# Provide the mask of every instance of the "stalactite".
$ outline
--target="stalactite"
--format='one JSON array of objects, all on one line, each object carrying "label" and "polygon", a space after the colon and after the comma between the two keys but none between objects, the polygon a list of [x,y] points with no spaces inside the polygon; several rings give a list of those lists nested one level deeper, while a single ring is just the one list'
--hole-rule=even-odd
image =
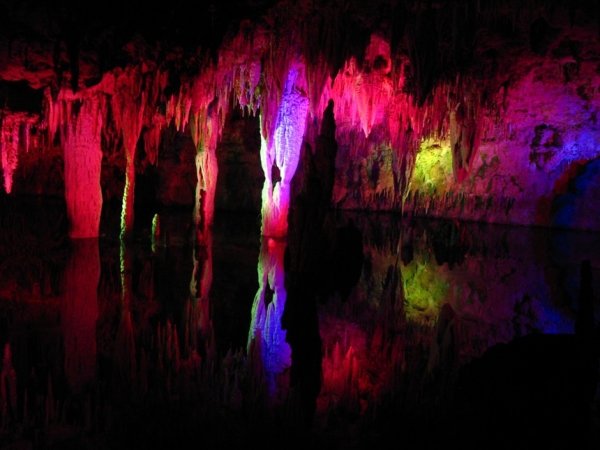
[{"label": "stalactite", "polygon": [[200,351],[196,338],[199,333],[204,340],[207,352],[212,354],[215,350],[214,345],[213,329],[210,304],[210,291],[212,286],[213,276],[212,233],[209,229],[203,236],[202,241],[197,243],[194,248],[193,257],[193,268],[190,283],[190,300],[186,306],[186,312],[187,318],[186,323],[187,333],[190,339],[185,343],[190,345],[193,350]]},{"label": "stalactite", "polygon": [[214,200],[218,171],[216,155],[216,148],[221,126],[217,102],[214,102],[204,110],[192,115],[190,126],[193,139],[197,149],[195,160],[197,179],[194,209],[194,222],[199,233],[204,234],[212,224],[214,213]]},{"label": "stalactite", "polygon": [[156,166],[158,159],[158,154],[161,140],[162,132],[166,122],[163,116],[156,114],[152,116],[152,118],[148,128],[146,128],[143,134],[144,136],[144,150],[149,163]]},{"label": "stalactite", "polygon": [[122,310],[116,337],[115,348],[115,371],[114,375],[117,379],[115,382],[126,388],[130,388],[135,380],[137,371],[136,355],[134,333],[131,311],[127,310]]},{"label": "stalactite", "polygon": [[133,230],[133,215],[135,184],[135,163],[137,143],[142,129],[144,112],[146,106],[147,94],[142,83],[142,76],[138,69],[130,67],[117,74],[115,80],[115,91],[110,99],[116,128],[121,131],[123,139],[123,146],[126,158],[125,183],[121,216],[121,237],[128,237]]},{"label": "stalactite", "polygon": [[131,311],[133,300],[133,258],[132,249],[128,244],[126,240],[122,237],[120,240],[120,269],[121,287],[120,320],[117,332],[115,350],[115,376],[127,387],[135,379],[137,367],[136,360],[134,332]]},{"label": "stalactite", "polygon": [[[275,44],[269,46],[263,58],[263,76],[260,108],[261,114],[261,132],[265,140],[271,141],[279,124],[279,114],[280,106],[287,91],[289,78],[290,76],[297,77],[296,72],[300,67],[296,61],[297,50],[293,47],[293,41],[289,39],[283,39]],[[305,69],[302,66],[302,73],[298,80],[302,89],[306,93]]]},{"label": "stalactite", "polygon": [[170,97],[167,103],[166,112],[166,120],[168,124],[172,122],[175,124],[175,128],[179,131],[183,131],[188,123],[192,102],[192,98],[189,92],[190,87],[185,81],[181,87],[179,93]]},{"label": "stalactite", "polygon": [[326,85],[331,82],[329,66],[322,60],[319,60],[313,64],[306,64],[307,95],[309,99],[310,114],[318,123],[322,118],[322,111],[320,101]]},{"label": "stalactite", "polygon": [[320,100],[319,111],[323,111],[331,98],[334,102],[336,118],[342,127],[346,126],[360,125],[366,137],[370,135],[371,131],[375,125],[382,122],[386,116],[386,111],[394,100],[395,88],[392,76],[392,64],[389,45],[382,37],[373,34],[365,52],[362,68],[354,56],[346,61],[343,68],[331,82],[327,83]]},{"label": "stalactite", "polygon": [[[479,146],[527,132],[516,123],[530,106],[516,100],[521,95],[544,107],[538,125],[554,120],[572,136],[592,135],[587,124],[597,119],[581,105],[594,105],[594,67],[587,56],[595,51],[593,36],[587,23],[574,21],[568,31],[559,13],[585,13],[585,9],[527,7],[455,5],[445,6],[424,4],[367,6],[342,1],[273,5],[262,19],[242,21],[237,32],[224,39],[216,53],[206,57],[189,49],[156,48],[137,39],[126,46],[122,62],[96,66],[95,49],[81,48],[79,82],[75,93],[66,86],[71,79],[61,66],[68,62],[58,45],[54,56],[29,53],[27,45],[14,41],[0,70],[0,79],[9,83],[25,81],[25,92],[53,86],[41,119],[32,129],[47,127],[51,138],[81,113],[76,102],[103,93],[109,106],[102,110],[102,143],[111,151],[121,145],[125,148],[126,178],[123,213],[123,233],[131,232],[136,150],[141,134],[145,149],[143,163],[156,164],[163,128],[172,123],[181,134],[192,130],[199,153],[196,161],[199,183],[196,196],[195,221],[208,227],[212,214],[212,194],[216,176],[212,134],[221,127],[230,107],[239,106],[246,113],[260,113],[264,168],[266,176],[265,199],[274,205],[281,168],[277,166],[275,137],[288,74],[300,60],[304,69],[298,88],[308,100],[309,124],[318,123],[329,100],[334,100],[340,155],[335,200],[337,207],[396,209],[405,197],[419,145],[425,138],[450,139],[453,151],[454,177],[452,189],[502,190],[498,176],[488,185],[477,180],[480,160]],[[12,188],[12,173],[27,144],[29,122],[11,128],[6,112],[0,141],[5,190]],[[553,195],[550,181],[531,186],[519,177],[512,187],[506,164],[497,168],[513,198],[528,190],[536,198],[544,197],[546,216]],[[544,41],[544,55],[530,55],[529,28],[545,10],[547,24],[557,22],[551,36],[536,36]],[[543,152],[554,172],[561,157],[567,166],[572,158],[553,148]],[[571,148],[584,148],[585,160],[596,154],[589,137],[577,137]],[[524,204],[520,213],[524,221],[538,221],[538,207]],[[528,90],[539,85],[553,91],[530,96]],[[269,207],[266,215],[285,217],[285,212]],[[312,126],[303,139],[310,143],[317,137]],[[432,214],[444,206],[436,201],[429,206]],[[113,66],[98,81],[98,70]],[[381,159],[381,147],[394,149]],[[28,176],[25,165],[14,174]],[[54,150],[56,138],[43,143]],[[118,157],[108,163],[120,169]],[[379,164],[392,170],[372,170]],[[214,123],[199,125],[201,117]],[[397,15],[384,18],[390,8]],[[392,27],[391,40],[383,37]],[[562,87],[553,84],[557,75]],[[283,234],[284,224],[274,233]],[[2,108],[13,108],[8,102]],[[589,49],[582,43],[591,42]]]},{"label": "stalactite", "polygon": [[[305,92],[305,84],[303,66],[298,64],[291,68],[287,76],[283,96],[277,112],[276,124],[272,138],[265,138],[266,133],[264,129],[272,120],[263,118],[264,110],[261,115],[263,130],[261,138],[261,163],[265,179],[262,194],[262,232],[264,236],[285,236],[287,229],[287,216],[290,199],[290,184],[298,165],[308,110],[308,99]],[[274,167],[280,175],[277,180],[273,171]]]},{"label": "stalactite", "polygon": [[[368,204],[376,208],[396,208],[402,206],[402,199],[406,198],[409,181],[412,175],[416,153],[422,140],[432,138],[443,140],[451,138],[455,144],[454,160],[456,177],[459,183],[465,177],[478,147],[481,134],[488,122],[481,117],[482,86],[467,76],[457,77],[454,82],[439,82],[429,90],[426,98],[418,99],[407,85],[409,60],[406,56],[399,56],[392,61],[389,44],[378,35],[372,35],[361,65],[354,56],[346,61],[342,70],[326,84],[319,101],[317,110],[322,111],[330,99],[334,101],[337,128],[336,139],[341,145],[349,148],[348,158],[361,160],[374,151],[374,142],[393,147],[395,156],[391,161],[394,190],[381,191],[385,185],[377,186],[377,193],[365,193],[362,187],[357,206]],[[358,127],[363,131],[364,139],[354,132]],[[359,183],[364,183],[362,172]],[[370,137],[375,129],[377,134]]]},{"label": "stalactite", "polygon": [[[270,45],[266,31],[263,27],[255,25],[247,21],[240,24],[240,31],[229,41],[225,42],[219,52],[219,59],[217,67],[217,81],[229,91],[233,92],[235,99],[241,109],[255,115],[261,105],[261,91],[264,87],[264,79],[263,66],[261,60]],[[227,92],[220,92],[219,98],[228,97]]]},{"label": "stalactite", "polygon": [[479,144],[479,139],[483,128],[484,118],[480,116],[480,111],[481,100],[480,95],[481,87],[473,86],[474,83],[470,80],[462,80],[454,89],[456,96],[449,96],[448,104],[449,116],[449,130],[451,146],[453,153],[454,173],[458,182],[461,182],[466,176],[476,150]]},{"label": "stalactite", "polygon": [[1,159],[4,182],[4,188],[6,193],[10,194],[12,190],[13,180],[13,174],[16,169],[18,164],[19,146],[19,121],[11,120],[12,116],[1,116],[0,141],[0,145]]},{"label": "stalactite", "polygon": [[[91,96],[69,99],[59,99],[60,104],[54,106],[59,108],[65,116],[61,121],[61,138],[64,149],[65,173],[65,195],[70,223],[70,237],[75,238],[81,238],[98,237],[100,218],[102,207],[102,195],[100,185],[100,176],[102,159],[101,134],[105,104],[104,96],[99,93]],[[77,105],[78,112],[73,111],[73,105]]]},{"label": "stalactite", "polygon": [[4,182],[4,189],[7,194],[12,193],[14,173],[18,166],[19,162],[19,154],[22,152],[28,152],[29,148],[30,132],[32,125],[38,122],[37,116],[21,112],[13,112],[4,110],[0,110],[0,160]]},{"label": "stalactite", "polygon": [[[196,185],[193,217],[195,229],[195,237],[193,257],[193,269],[190,284],[190,298],[191,320],[189,332],[195,337],[199,331],[203,337],[207,352],[211,354],[215,351],[214,346],[213,330],[210,312],[210,301],[209,294],[212,283],[212,233],[211,229],[214,213],[214,202],[218,172],[216,153],[217,143],[222,127],[221,113],[216,99],[203,110],[193,114],[190,123],[192,137],[196,147],[196,154],[195,161],[197,178]],[[192,348],[199,352],[197,347]]]}]

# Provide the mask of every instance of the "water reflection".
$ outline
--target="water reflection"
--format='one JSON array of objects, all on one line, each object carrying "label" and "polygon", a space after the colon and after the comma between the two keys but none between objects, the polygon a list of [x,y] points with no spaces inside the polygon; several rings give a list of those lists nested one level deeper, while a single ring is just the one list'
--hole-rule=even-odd
[{"label": "water reflection", "polygon": [[[474,363],[489,361],[491,348],[502,342],[512,346],[526,337],[573,334],[581,299],[581,259],[591,260],[587,292],[600,292],[599,235],[435,221],[402,222],[393,216],[352,214],[339,216],[328,241],[312,253],[300,252],[300,241],[257,240],[259,222],[251,233],[240,225],[219,225],[196,246],[187,234],[190,228],[165,215],[153,249],[149,239],[131,242],[82,240],[73,243],[66,258],[52,265],[53,276],[63,280],[56,289],[31,289],[32,284],[48,285],[49,274],[30,266],[25,279],[12,265],[4,265],[0,285],[0,334],[6,347],[3,365],[11,392],[6,394],[10,407],[1,411],[3,428],[9,430],[1,443],[15,442],[18,430],[29,430],[20,435],[39,447],[42,437],[61,443],[50,431],[61,428],[72,439],[79,439],[83,428],[91,439],[107,439],[112,446],[146,444],[175,445],[202,432],[212,445],[240,445],[248,439],[287,440],[289,428],[300,422],[321,440],[345,445],[356,440],[397,434],[401,423],[407,448],[425,434],[428,425],[441,431],[456,400],[465,372],[476,373]],[[551,351],[549,343],[544,354],[577,373],[579,350]],[[74,418],[85,409],[86,421]],[[574,361],[560,358],[574,354]]]},{"label": "water reflection", "polygon": [[285,287],[284,254],[286,246],[286,242],[264,237],[262,241],[258,265],[258,279],[259,287],[253,302],[247,347],[251,358],[258,358],[263,367],[270,397],[283,397],[286,387],[282,382],[278,382],[278,378],[291,366],[291,348],[286,339],[286,331],[282,327],[281,321],[286,304],[287,293]]},{"label": "water reflection", "polygon": [[133,383],[136,378],[136,354],[135,349],[134,326],[132,322],[131,311],[132,303],[134,302],[133,281],[133,250],[123,237],[120,238],[119,252],[121,283],[121,300],[119,310],[120,319],[116,335],[114,360],[115,362],[115,371],[114,375],[116,382],[116,386],[128,389]]},{"label": "water reflection", "polygon": [[[211,229],[206,229],[203,234],[196,233],[192,259],[193,263],[192,274],[190,282],[190,296],[185,305],[184,318],[184,324],[185,344],[189,345],[189,350],[198,353],[201,343],[207,353],[214,357],[214,341],[212,321],[210,313],[210,295],[213,279],[213,239]],[[200,338],[203,342],[198,342]]]},{"label": "water reflection", "polygon": [[88,386],[95,380],[96,372],[96,325],[99,313],[97,292],[100,275],[100,260],[98,239],[80,239],[73,241],[71,251],[64,275],[65,282],[64,297],[61,303],[61,322],[65,351],[65,372],[67,380],[73,392],[80,393],[84,387]]}]

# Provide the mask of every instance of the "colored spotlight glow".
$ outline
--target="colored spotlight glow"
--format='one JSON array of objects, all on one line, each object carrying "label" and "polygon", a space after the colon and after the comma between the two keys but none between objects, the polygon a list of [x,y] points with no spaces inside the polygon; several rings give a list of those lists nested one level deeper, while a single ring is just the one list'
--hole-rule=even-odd
[{"label": "colored spotlight glow", "polygon": [[452,180],[452,154],[449,141],[440,141],[429,138],[422,141],[416,156],[413,174],[410,183],[410,190],[429,195],[438,195],[447,191],[447,186]]}]

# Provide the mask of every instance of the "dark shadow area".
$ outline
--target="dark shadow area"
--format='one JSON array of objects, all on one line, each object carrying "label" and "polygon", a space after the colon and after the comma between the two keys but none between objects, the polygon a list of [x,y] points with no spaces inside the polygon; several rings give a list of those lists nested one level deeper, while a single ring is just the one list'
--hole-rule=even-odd
[{"label": "dark shadow area", "polygon": [[[594,433],[592,415],[598,379],[598,360],[600,344],[600,335],[594,324],[592,282],[590,262],[585,260],[581,266],[581,283],[579,308],[575,325],[575,334],[532,334],[491,348],[480,358],[463,367],[456,389],[451,433],[463,448],[540,448],[591,448]],[[463,423],[470,423],[469,431],[464,428]]]}]

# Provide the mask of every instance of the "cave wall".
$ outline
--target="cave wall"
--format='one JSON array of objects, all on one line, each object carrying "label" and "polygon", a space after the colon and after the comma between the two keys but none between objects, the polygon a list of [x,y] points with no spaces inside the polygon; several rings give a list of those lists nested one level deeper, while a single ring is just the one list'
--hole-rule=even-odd
[{"label": "cave wall", "polygon": [[592,211],[598,208],[598,179],[595,175],[595,162],[600,154],[600,137],[597,116],[600,103],[600,49],[597,32],[568,29],[553,38],[543,56],[526,49],[519,55],[496,60],[493,64],[502,64],[501,73],[496,76],[475,120],[480,123],[476,145],[462,174],[453,169],[452,130],[424,137],[419,144],[409,179],[407,193],[394,188],[400,177],[400,158],[388,141],[376,129],[367,137],[353,130],[340,138],[340,150],[337,162],[334,203],[338,208],[355,209],[399,210],[403,203],[404,211],[420,215],[502,223],[547,225],[599,230],[600,224]]},{"label": "cave wall", "polygon": [[[272,197],[293,175],[286,164],[294,171],[298,151],[314,153],[323,111],[332,100],[338,148],[332,206],[342,209],[385,210],[411,214],[493,222],[600,230],[600,219],[596,219],[598,185],[600,74],[599,9],[595,2],[538,4],[534,1],[483,5],[478,2],[382,2],[370,6],[357,2],[268,2],[257,5],[245,4],[228,22],[226,4],[215,9],[214,35],[192,34],[189,21],[182,21],[173,36],[165,32],[165,23],[176,19],[147,10],[129,28],[108,13],[94,17],[80,10],[51,9],[35,3],[4,11],[0,41],[0,149],[4,195],[49,195],[83,199],[75,178],[65,185],[65,157],[85,165],[88,160],[70,152],[69,136],[81,134],[77,123],[98,123],[93,151],[102,150],[101,197],[86,214],[96,221],[102,204],[122,202],[121,228],[130,233],[136,204],[153,198],[154,208],[193,205],[196,223],[210,226],[214,207],[231,210],[256,210],[261,200],[260,183],[272,184]],[[276,208],[263,198],[263,217],[282,226],[284,219],[270,217]],[[71,224],[78,224],[78,207],[69,207]],[[292,135],[303,134],[303,146],[290,145]],[[77,169],[83,178],[92,169],[86,166]]]}]

